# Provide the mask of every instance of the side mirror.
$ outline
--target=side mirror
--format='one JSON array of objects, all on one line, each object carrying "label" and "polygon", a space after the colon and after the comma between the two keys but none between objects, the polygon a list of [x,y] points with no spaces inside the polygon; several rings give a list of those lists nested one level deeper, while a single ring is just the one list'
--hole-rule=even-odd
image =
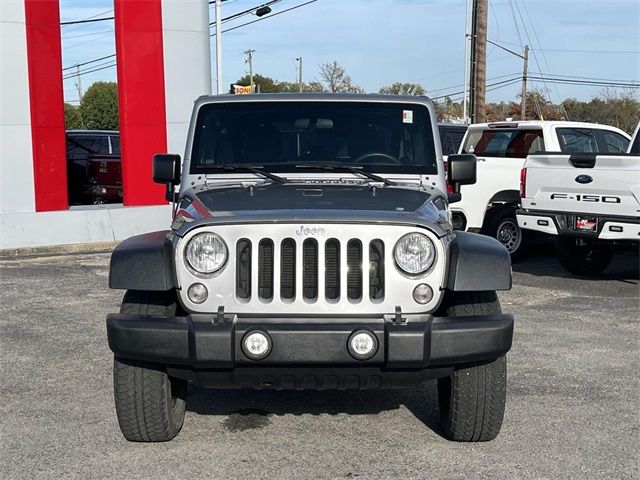
[{"label": "side mirror", "polygon": [[460,189],[461,185],[476,184],[476,176],[477,160],[475,154],[453,154],[448,156],[447,165],[447,182],[452,188],[449,189],[449,203],[459,202],[461,198]]},{"label": "side mirror", "polygon": [[169,184],[172,186],[179,185],[181,178],[181,157],[177,154],[155,154],[153,157],[153,163],[152,170],[154,183]]}]

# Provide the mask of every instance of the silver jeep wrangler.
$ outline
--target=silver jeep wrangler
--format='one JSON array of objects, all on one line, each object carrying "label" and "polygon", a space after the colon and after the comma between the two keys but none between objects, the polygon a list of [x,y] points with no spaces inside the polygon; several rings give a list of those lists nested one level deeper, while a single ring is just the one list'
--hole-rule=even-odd
[{"label": "silver jeep wrangler", "polygon": [[167,185],[167,197],[175,206],[171,229],[130,238],[116,247],[111,259],[109,287],[126,290],[120,313],[107,316],[108,342],[114,354],[115,408],[123,435],[131,441],[167,441],[177,435],[183,424],[188,381],[208,388],[289,389],[357,389],[414,388],[428,380],[437,379],[443,435],[458,441],[487,441],[496,437],[501,427],[506,395],[506,353],[512,345],[513,316],[502,314],[496,291],[511,289],[510,258],[505,248],[496,239],[452,230],[448,204],[460,199],[459,186],[475,182],[476,158],[472,155],[450,155],[446,179],[433,102],[423,97],[367,95],[264,94],[260,95],[203,97],[196,100],[183,162],[178,155],[155,155],[153,180]]}]

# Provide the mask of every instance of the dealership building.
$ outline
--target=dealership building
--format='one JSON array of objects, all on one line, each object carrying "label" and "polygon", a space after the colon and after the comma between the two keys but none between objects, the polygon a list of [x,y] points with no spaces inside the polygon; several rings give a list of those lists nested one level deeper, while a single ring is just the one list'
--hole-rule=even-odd
[{"label": "dealership building", "polygon": [[209,12],[207,0],[114,0],[114,12],[122,165],[123,204],[69,208],[68,198],[59,0],[1,0],[0,5],[0,200],[0,250],[68,244],[118,241],[134,234],[167,228],[171,213],[166,200],[164,187],[153,183],[151,176],[152,154],[165,152],[183,153],[193,102],[198,96],[211,93],[211,68],[209,38]]}]

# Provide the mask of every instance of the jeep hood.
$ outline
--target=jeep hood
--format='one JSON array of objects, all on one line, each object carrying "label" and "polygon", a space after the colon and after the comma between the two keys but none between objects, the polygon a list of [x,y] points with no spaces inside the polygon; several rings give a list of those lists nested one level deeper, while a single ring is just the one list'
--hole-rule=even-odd
[{"label": "jeep hood", "polygon": [[274,210],[366,210],[412,212],[418,209],[430,199],[431,194],[421,189],[397,186],[374,186],[370,184],[296,184],[265,184],[253,186],[232,186],[212,188],[195,193],[195,197],[207,210],[215,212],[224,211],[228,212]]}]

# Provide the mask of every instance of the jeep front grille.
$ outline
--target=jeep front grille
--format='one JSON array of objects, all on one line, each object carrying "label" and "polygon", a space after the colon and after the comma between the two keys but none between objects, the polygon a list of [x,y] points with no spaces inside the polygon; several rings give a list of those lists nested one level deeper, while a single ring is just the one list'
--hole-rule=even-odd
[{"label": "jeep front grille", "polygon": [[[236,282],[236,296],[241,299],[251,299],[250,280],[253,273],[258,277],[258,297],[262,300],[269,300],[273,298],[274,290],[274,267],[280,269],[280,295],[282,299],[291,300],[296,297],[296,255],[297,241],[292,238],[285,238],[280,244],[280,265],[274,265],[274,242],[269,239],[263,239],[258,242],[258,255],[257,272],[250,271],[252,245],[248,239],[242,239],[237,243],[236,258],[237,269]],[[361,240],[353,239],[346,242],[346,256],[347,260],[345,272],[341,272],[340,259],[340,241],[334,238],[324,241],[324,290],[326,299],[335,301],[340,298],[341,277],[346,277],[347,291],[347,299],[358,300],[362,298],[363,288],[363,249]],[[318,254],[320,245],[316,239],[305,239],[302,243],[302,297],[306,300],[317,300],[321,273],[321,266]],[[382,300],[384,296],[384,243],[377,239],[370,242],[369,247],[370,268],[369,297],[373,300]]]},{"label": "jeep front grille", "polygon": [[[199,227],[190,232],[177,243],[176,263],[181,299],[188,310],[195,312],[216,312],[221,306],[229,313],[260,315],[342,315],[393,314],[398,306],[407,314],[427,311],[438,304],[444,277],[445,259],[444,244],[433,233],[421,228],[399,225],[359,224],[337,224],[297,225],[279,224],[234,224]],[[425,276],[413,277],[405,274],[396,267],[393,255],[395,243],[404,235],[414,231],[424,232],[432,238],[437,250],[437,259],[433,268]],[[228,263],[218,272],[211,275],[198,275],[184,265],[184,248],[192,236],[203,231],[213,231],[224,240],[228,248]],[[191,304],[186,297],[186,289],[194,282],[203,282],[209,290],[209,298],[201,304]],[[417,304],[412,297],[413,288],[420,283],[428,283],[435,291],[434,300],[425,306]]]}]

